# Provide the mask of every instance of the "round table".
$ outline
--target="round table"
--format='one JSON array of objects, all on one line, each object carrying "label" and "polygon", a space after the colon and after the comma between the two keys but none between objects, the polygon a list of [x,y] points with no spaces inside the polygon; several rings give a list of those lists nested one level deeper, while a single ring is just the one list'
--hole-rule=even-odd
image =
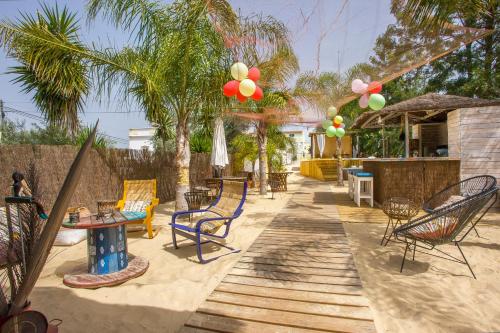
[{"label": "round table", "polygon": [[136,256],[130,258],[127,249],[127,233],[126,224],[136,223],[144,218],[144,213],[124,212],[115,212],[113,216],[101,218],[96,215],[85,217],[81,217],[78,222],[74,223],[67,221],[63,222],[63,226],[67,228],[87,230],[87,249],[88,257],[87,272],[83,272],[78,274],[66,274],[63,281],[65,285],[78,288],[99,288],[99,287],[116,285],[141,275],[147,270],[149,263],[146,259]]}]

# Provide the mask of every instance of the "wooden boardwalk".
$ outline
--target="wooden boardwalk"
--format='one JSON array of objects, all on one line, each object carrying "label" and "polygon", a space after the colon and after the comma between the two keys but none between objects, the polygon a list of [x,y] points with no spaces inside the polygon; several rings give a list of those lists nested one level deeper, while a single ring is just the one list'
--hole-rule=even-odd
[{"label": "wooden boardwalk", "polygon": [[328,185],[317,182],[305,182],[297,192],[293,194],[286,207],[261,234],[207,299],[188,320],[180,332],[288,332],[376,332],[371,311],[367,300],[362,294],[362,287],[342,224],[332,213],[333,207],[332,195],[328,189]]}]

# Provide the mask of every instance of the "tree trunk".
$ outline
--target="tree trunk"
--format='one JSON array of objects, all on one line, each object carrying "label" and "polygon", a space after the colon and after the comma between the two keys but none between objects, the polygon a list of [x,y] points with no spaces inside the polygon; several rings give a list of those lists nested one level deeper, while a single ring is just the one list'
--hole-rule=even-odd
[{"label": "tree trunk", "polygon": [[259,173],[260,183],[259,194],[263,195],[267,194],[267,124],[263,121],[259,121],[257,128],[257,138],[259,158]]},{"label": "tree trunk", "polygon": [[342,140],[341,138],[337,138],[337,161],[338,165],[337,170],[337,186],[344,186],[343,180],[343,176],[342,157]]},{"label": "tree trunk", "polygon": [[189,133],[187,116],[183,119],[179,119],[176,131],[176,154],[175,158],[176,176],[176,199],[175,210],[187,210],[187,204],[184,197],[184,193],[188,191],[190,178],[189,173],[190,158]]}]

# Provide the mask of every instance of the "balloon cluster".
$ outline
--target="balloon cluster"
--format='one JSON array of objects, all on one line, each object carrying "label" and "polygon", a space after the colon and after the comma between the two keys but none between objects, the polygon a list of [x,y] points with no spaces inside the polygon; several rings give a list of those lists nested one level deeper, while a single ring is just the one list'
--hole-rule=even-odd
[{"label": "balloon cluster", "polygon": [[382,91],[382,85],[380,82],[374,81],[368,84],[359,79],[352,80],[351,88],[353,92],[362,95],[359,101],[359,105],[361,108],[365,108],[369,106],[373,110],[377,111],[383,108],[385,104],[385,99],[382,95],[378,93]]},{"label": "balloon cluster", "polygon": [[334,106],[328,107],[328,117],[334,120],[327,119],[322,122],[322,126],[325,130],[328,137],[332,137],[337,136],[335,137],[342,138],[345,134],[345,125],[343,122],[343,117],[337,114],[337,110]]},{"label": "balloon cluster", "polygon": [[234,79],[226,83],[223,87],[223,94],[227,97],[235,96],[242,103],[246,101],[249,97],[256,101],[263,99],[263,91],[256,83],[260,77],[260,72],[258,68],[254,67],[249,69],[246,65],[238,61],[231,66],[231,74]]}]

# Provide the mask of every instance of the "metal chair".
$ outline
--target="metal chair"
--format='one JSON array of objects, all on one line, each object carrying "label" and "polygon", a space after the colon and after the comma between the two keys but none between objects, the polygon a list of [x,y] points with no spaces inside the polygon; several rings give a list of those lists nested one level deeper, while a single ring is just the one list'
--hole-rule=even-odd
[{"label": "metal chair", "polygon": [[[476,195],[489,190],[495,188],[497,184],[496,178],[489,175],[482,175],[469,178],[449,186],[434,195],[423,204],[423,210],[430,213],[439,208],[441,208],[445,205],[451,203],[451,201],[458,202],[471,196]],[[479,233],[475,227],[473,227],[476,234],[479,238]],[[484,214],[482,214],[479,219],[481,219]]]},{"label": "metal chair", "polygon": [[[247,189],[247,182],[223,180],[218,197],[208,208],[204,209],[181,211],[175,212],[172,216],[172,221],[170,224],[172,227],[172,236],[174,248],[178,248],[176,237],[177,234],[194,241],[196,246],[198,259],[203,264],[214,260],[222,256],[220,256],[206,260],[203,257],[201,245],[209,242],[217,244],[231,250],[230,254],[241,251],[221,243],[216,240],[222,240],[226,238],[229,232],[232,221],[240,216],[243,211],[243,205],[246,199]],[[184,215],[189,215],[195,213],[202,213],[188,222],[184,221],[179,221],[178,218]],[[217,231],[225,226],[225,229],[222,235],[216,235]]]},{"label": "metal chair", "polygon": [[[446,205],[442,208],[437,208],[426,215],[413,220],[395,229],[394,234],[397,239],[406,243],[405,249],[400,271],[402,272],[407,252],[413,247],[413,261],[415,256],[416,247],[432,250],[437,246],[451,242],[457,247],[463,259],[457,258],[438,249],[435,249],[451,260],[463,264],[467,265],[474,278],[476,277],[463,252],[459,244],[469,233],[476,225],[482,217],[495,203],[498,189],[495,187],[477,193],[452,204]],[[476,215],[486,207],[478,219],[475,219]],[[466,228],[468,224],[470,227]]]}]

